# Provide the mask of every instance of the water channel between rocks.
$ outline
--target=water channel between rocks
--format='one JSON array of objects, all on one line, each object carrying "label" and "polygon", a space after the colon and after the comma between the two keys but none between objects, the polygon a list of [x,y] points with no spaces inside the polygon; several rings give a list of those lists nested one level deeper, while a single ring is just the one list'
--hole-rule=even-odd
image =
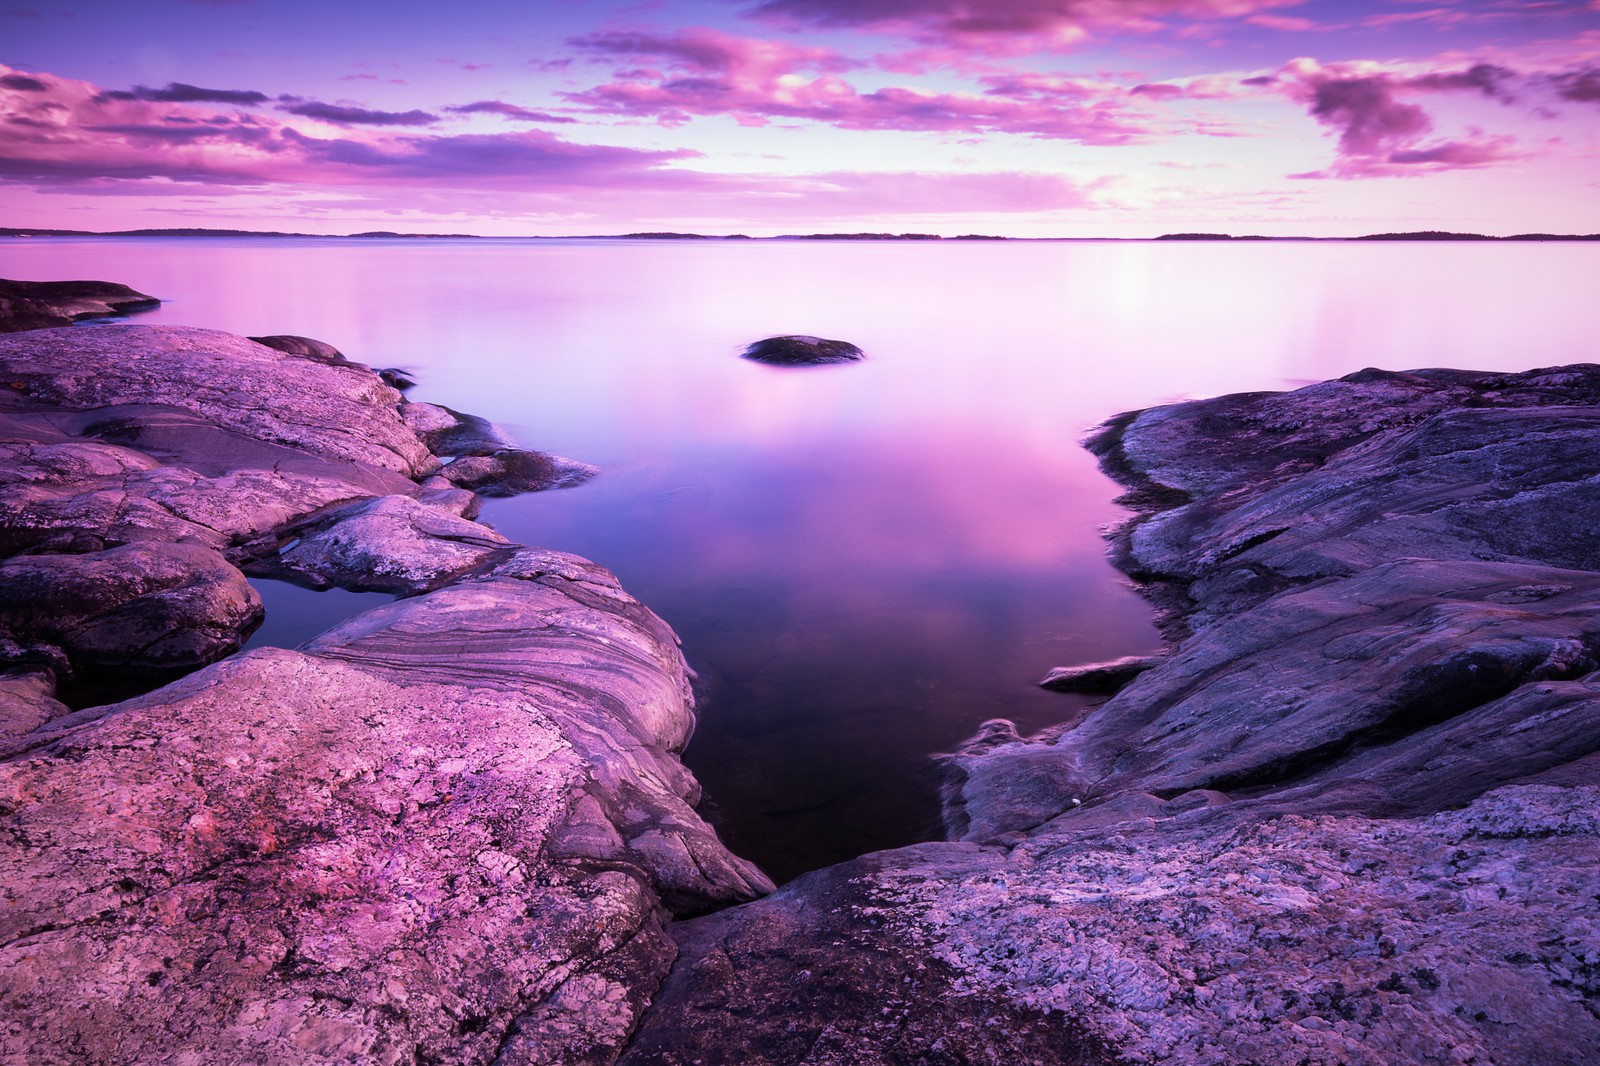
[{"label": "water channel between rocks", "polygon": [[[706,788],[706,812],[733,847],[779,879],[871,849],[939,837],[932,753],[952,749],[989,717],[1013,718],[1025,733],[1073,715],[1074,699],[1034,687],[1047,668],[1155,650],[1148,609],[1105,561],[1100,529],[1119,517],[1114,488],[1077,444],[1089,427],[1119,411],[1189,396],[1292,386],[1369,366],[1531,368],[1583,347],[1600,323],[1585,287],[1599,253],[1589,246],[1125,243],[883,244],[621,242],[62,239],[6,243],[2,275],[30,279],[93,277],[123,282],[168,302],[137,320],[323,338],[360,361],[414,371],[414,397],[487,417],[507,426],[522,444],[600,465],[603,474],[584,487],[490,502],[482,518],[513,540],[586,555],[617,573],[626,588],[675,627],[701,680],[700,727],[685,759]],[[252,642],[291,646],[387,596],[306,590],[261,580],[269,620]],[[745,343],[784,332],[852,340],[868,353],[864,363],[804,369],[770,368],[736,358]]]}]

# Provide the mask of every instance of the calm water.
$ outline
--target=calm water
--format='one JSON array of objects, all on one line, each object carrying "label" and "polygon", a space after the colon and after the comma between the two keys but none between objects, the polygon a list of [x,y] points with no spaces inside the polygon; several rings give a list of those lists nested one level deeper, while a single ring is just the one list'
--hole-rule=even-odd
[{"label": "calm water", "polygon": [[[1292,386],[1369,366],[1515,369],[1596,358],[1600,245],[1031,243],[975,244],[41,239],[0,241],[0,276],[34,279],[89,277],[125,282],[168,302],[140,320],[321,337],[363,362],[411,368],[421,384],[410,395],[499,420],[530,446],[601,465],[604,475],[582,488],[492,502],[484,517],[511,538],[596,558],[677,629],[706,689],[699,731],[687,755],[724,835],[778,878],[866,850],[938,836],[930,753],[952,748],[989,717],[1012,717],[1026,732],[1070,715],[1077,704],[1033,687],[1048,667],[1153,650],[1158,645],[1145,608],[1105,563],[1098,528],[1116,519],[1115,490],[1076,443],[1097,422],[1118,411],[1191,396]],[[797,370],[770,369],[735,358],[745,342],[789,331],[853,340],[870,354],[865,364]],[[259,640],[292,645],[370,601],[265,585],[271,619]]]}]

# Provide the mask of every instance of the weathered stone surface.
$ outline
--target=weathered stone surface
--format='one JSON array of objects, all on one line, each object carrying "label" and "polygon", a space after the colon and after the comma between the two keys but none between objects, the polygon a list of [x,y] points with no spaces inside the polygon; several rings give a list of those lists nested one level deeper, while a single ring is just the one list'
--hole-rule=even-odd
[{"label": "weathered stone surface", "polygon": [[265,649],[213,666],[141,699],[71,715],[15,740],[0,770],[0,1059],[35,1062],[445,1062],[528,1062],[604,1061],[615,1055],[673,955],[658,899],[688,913],[746,898],[768,887],[759,873],[728,854],[690,808],[696,787],[674,756],[692,728],[686,671],[669,630],[595,566],[568,556],[526,550],[485,576],[367,613],[298,652]]},{"label": "weathered stone surface", "polygon": [[256,575],[290,577],[317,588],[335,586],[357,590],[408,592],[435,587],[515,547],[492,529],[411,497],[393,495],[358,501],[323,512],[308,523],[287,528],[278,535],[289,538],[273,555],[261,558],[249,568]]},{"label": "weathered stone surface", "polygon": [[1012,849],[938,843],[876,854],[795,881],[765,900],[672,928],[684,952],[624,1063],[841,1064],[863,1062],[1089,1062],[1205,1064],[1590,1063],[1600,1060],[1600,1025],[1591,1009],[1600,976],[1600,936],[1591,901],[1600,886],[1600,789],[1521,785],[1489,793],[1463,810],[1399,821],[1350,816],[1243,818],[1236,808],[1195,810],[1160,821],[1039,834]]},{"label": "weathered stone surface", "polygon": [[819,365],[856,361],[866,358],[861,349],[849,342],[825,339],[807,335],[784,335],[752,342],[741,354],[743,358],[772,365],[783,366]]},{"label": "weathered stone surface", "polygon": [[12,662],[34,663],[66,673],[78,666],[106,667],[139,672],[168,672],[194,668],[237,650],[262,617],[261,600],[239,572],[211,549],[193,545],[140,544],[78,554],[16,556],[0,564],[0,640],[13,645],[6,658]]},{"label": "weathered stone surface", "polygon": [[228,333],[186,327],[111,325],[88,330],[56,330],[0,338],[0,370],[13,391],[33,404],[84,411],[125,404],[161,405],[188,411],[217,426],[259,441],[289,446],[325,459],[353,461],[413,477],[433,472],[439,462],[399,419],[397,394],[365,367],[327,365],[284,353]]},{"label": "weathered stone surface", "polygon": [[159,305],[159,300],[120,284],[100,281],[21,281],[0,279],[0,333],[14,332],[69,325],[74,320],[115,315],[152,308]]},{"label": "weathered stone surface", "polygon": [[[635,1042],[641,1062],[1064,1061],[1098,1052],[1122,1063],[1600,1062],[1595,1000],[1600,930],[1588,902],[1600,886],[1600,560],[1591,531],[1600,521],[1600,366],[1513,374],[1367,372],[1293,393],[1225,397],[1120,417],[1090,443],[1142,512],[1116,535],[1117,560],[1167,609],[1173,651],[1077,720],[1027,739],[999,720],[945,761],[947,831],[959,842],[872,855],[674,932],[686,950]],[[785,1043],[772,1009],[819,971],[818,937],[874,964],[856,973],[836,967],[822,1007],[785,1020],[813,1043]],[[1021,1051],[1005,1042],[1039,1025],[1015,1022],[952,1055],[933,1035],[940,1019],[1006,1018],[1009,1009],[1053,1020],[1050,1048]],[[924,981],[927,995],[886,1003],[882,973]]]}]

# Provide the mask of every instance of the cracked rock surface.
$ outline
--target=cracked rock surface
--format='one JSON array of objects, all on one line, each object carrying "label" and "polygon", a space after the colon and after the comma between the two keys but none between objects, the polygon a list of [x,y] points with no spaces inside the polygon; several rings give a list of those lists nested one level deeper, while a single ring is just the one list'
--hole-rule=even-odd
[{"label": "cracked rock surface", "polygon": [[1133,413],[1111,421],[1089,443],[1139,513],[1113,536],[1114,558],[1163,609],[1172,647],[1096,709],[1029,739],[999,720],[945,762],[947,842],[879,853],[797,880],[770,897],[675,928],[685,952],[624,1060],[645,1063],[1053,1062],[1184,1063],[1600,1063],[1600,611],[1600,367],[1581,365],[1510,374],[1368,371],[1291,393],[1232,396]]}]

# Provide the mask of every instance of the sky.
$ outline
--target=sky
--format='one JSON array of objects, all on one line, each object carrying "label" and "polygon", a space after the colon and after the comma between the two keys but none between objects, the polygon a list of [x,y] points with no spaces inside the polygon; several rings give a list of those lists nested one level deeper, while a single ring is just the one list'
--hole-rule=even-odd
[{"label": "sky", "polygon": [[1169,232],[1323,236],[1434,229],[1490,233],[1600,232],[1600,0],[561,0],[140,0],[0,0],[0,226],[101,230],[186,226],[338,233],[369,231],[565,236],[661,231],[754,235],[871,231],[1047,237],[1149,237]]}]

